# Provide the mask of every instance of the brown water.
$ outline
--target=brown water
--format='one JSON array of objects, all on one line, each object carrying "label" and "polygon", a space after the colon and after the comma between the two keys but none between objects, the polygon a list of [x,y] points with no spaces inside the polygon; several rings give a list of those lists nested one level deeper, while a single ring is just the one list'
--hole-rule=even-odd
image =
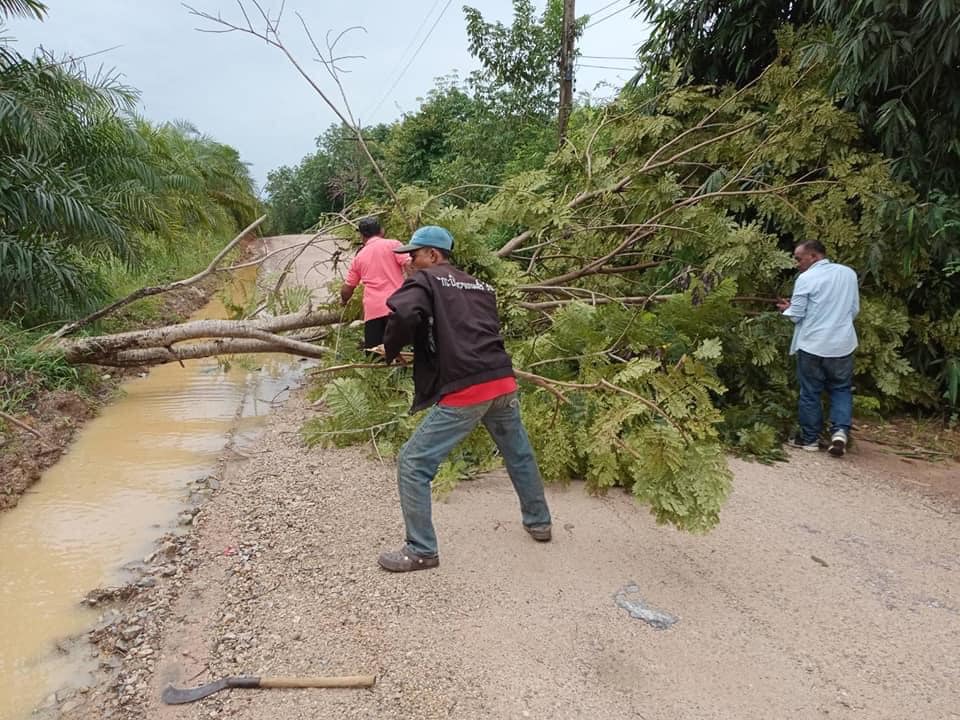
[{"label": "brown water", "polygon": [[[240,444],[254,437],[273,401],[286,398],[285,389],[297,383],[303,363],[288,357],[261,356],[253,359],[262,365],[250,370],[235,363],[227,373],[212,359],[155,367],[148,376],[123,383],[124,396],[108,406],[82,429],[66,455],[48,471],[16,508],[0,515],[0,720],[22,720],[51,693],[63,687],[78,687],[90,682],[90,646],[63,641],[83,634],[98,620],[98,612],[77,604],[90,589],[123,582],[122,566],[149,553],[156,539],[176,525],[176,514],[184,508],[189,482],[209,474],[230,437]],[[222,304],[215,300],[193,317],[226,317]]]}]

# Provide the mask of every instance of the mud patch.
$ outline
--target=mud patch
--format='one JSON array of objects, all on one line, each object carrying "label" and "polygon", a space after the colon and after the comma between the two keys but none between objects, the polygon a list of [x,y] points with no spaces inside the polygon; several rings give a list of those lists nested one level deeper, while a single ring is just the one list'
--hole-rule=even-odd
[{"label": "mud patch", "polygon": [[[26,424],[36,429],[41,438],[15,427],[9,428],[0,441],[0,511],[17,505],[19,499],[40,477],[43,471],[54,464],[60,458],[73,437],[78,427],[95,415],[100,401],[95,397],[85,397],[73,391],[53,390],[38,394],[28,416],[20,419]],[[97,387],[97,395],[108,396],[112,393],[112,388]]]},{"label": "mud patch", "polygon": [[[44,471],[55,464],[65,452],[78,429],[114,397],[117,388],[125,377],[145,374],[149,368],[100,368],[97,381],[84,393],[64,390],[38,391],[30,400],[26,412],[16,418],[36,431],[40,437],[8,423],[5,430],[0,430],[0,512],[16,506],[20,499],[41,476]],[[153,325],[159,326],[183,319],[207,303],[220,283],[215,277],[206,282],[169,293],[164,299],[160,317]],[[0,386],[5,382],[18,382],[18,379],[0,377]]]}]

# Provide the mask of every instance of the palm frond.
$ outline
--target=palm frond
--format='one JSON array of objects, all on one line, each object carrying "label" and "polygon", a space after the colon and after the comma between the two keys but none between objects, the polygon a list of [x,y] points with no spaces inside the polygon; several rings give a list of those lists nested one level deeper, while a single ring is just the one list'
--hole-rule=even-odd
[{"label": "palm frond", "polygon": [[46,5],[38,0],[0,0],[0,16],[20,16],[42,20],[46,14],[48,9]]},{"label": "palm frond", "polygon": [[52,316],[67,317],[92,309],[105,298],[105,292],[97,276],[77,262],[76,255],[49,238],[36,237],[26,240],[0,235],[0,317],[20,317],[28,320]]}]

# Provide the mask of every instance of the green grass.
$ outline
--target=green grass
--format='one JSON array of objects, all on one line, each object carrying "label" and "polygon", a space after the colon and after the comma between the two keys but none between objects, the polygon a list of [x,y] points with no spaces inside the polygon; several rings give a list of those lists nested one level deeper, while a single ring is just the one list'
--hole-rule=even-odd
[{"label": "green grass", "polygon": [[0,323],[0,410],[12,414],[22,412],[38,392],[49,390],[68,390],[85,391],[96,383],[97,375],[92,368],[69,365],[59,353],[39,352],[34,347],[41,337],[41,333],[36,331],[24,331],[9,323]]},{"label": "green grass", "polygon": [[[213,258],[229,240],[226,234],[201,232],[196,232],[182,235],[175,244],[151,235],[141,239],[142,261],[132,269],[115,259],[109,260],[102,265],[100,271],[105,283],[111,290],[112,299],[121,298],[143,287],[165,284],[190,277],[205,268]],[[117,332],[161,320],[163,301],[162,295],[149,297],[138,301],[123,309],[120,316],[103,320],[97,329],[101,332]],[[235,251],[232,258],[226,258],[222,264],[227,265],[237,260]]]},{"label": "green grass", "polygon": [[[88,393],[98,385],[99,375],[93,367],[69,365],[58,352],[37,351],[36,345],[45,334],[55,328],[56,324],[25,330],[12,320],[0,321],[0,411],[15,415],[26,410],[37,393],[52,390],[70,390]],[[111,293],[110,301],[123,297],[144,286],[159,285],[186,278],[205,268],[216,254],[230,240],[225,234],[194,232],[183,236],[173,243],[151,236],[140,239],[143,260],[133,269],[114,259],[101,260],[95,270]],[[88,329],[88,333],[113,333],[144,326],[163,320],[163,295],[143,299],[125,308],[118,316],[107,318]],[[236,262],[227,258],[224,263]]]}]

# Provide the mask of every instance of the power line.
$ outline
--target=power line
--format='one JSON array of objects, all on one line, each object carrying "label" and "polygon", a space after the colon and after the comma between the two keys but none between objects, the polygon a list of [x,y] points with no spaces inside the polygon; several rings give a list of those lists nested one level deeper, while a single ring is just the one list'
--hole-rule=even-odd
[{"label": "power line", "polygon": [[373,116],[379,108],[396,87],[428,40],[449,7],[452,3],[452,0],[447,0],[447,2],[410,59],[401,71],[390,87],[378,102],[376,106],[370,111],[369,116]]},{"label": "power line", "polygon": [[614,70],[618,70],[628,72],[632,72],[636,70],[636,67],[630,68],[607,66],[601,65],[586,64],[578,63],[577,67],[584,68],[607,69]]},{"label": "power line", "polygon": [[[408,44],[399,57],[390,76],[392,78],[396,79],[396,74],[398,69],[407,57],[408,54],[413,47],[425,26],[439,4],[441,0],[434,0],[433,4],[420,23],[416,31],[412,35]],[[374,111],[379,108],[390,90],[388,89],[384,94],[380,96],[380,99],[374,107]],[[373,115],[373,110],[364,114],[368,117]]]},{"label": "power line", "polygon": [[423,18],[415,32],[411,36],[410,41],[399,57],[394,72],[404,62],[430,18],[433,14],[441,0],[434,0],[434,1],[428,12]]},{"label": "power line", "polygon": [[592,59],[615,60],[626,60],[631,61],[636,60],[636,56],[605,56],[583,55],[578,56],[582,58]]},{"label": "power line", "polygon": [[[623,0],[613,0],[613,1],[589,14],[592,16],[598,14],[615,5]],[[630,1],[628,0],[628,5]]]},{"label": "power line", "polygon": [[622,12],[631,8],[631,6],[628,2],[628,4],[622,8],[611,13],[601,18],[586,25],[584,29],[588,29],[617,15]]}]

